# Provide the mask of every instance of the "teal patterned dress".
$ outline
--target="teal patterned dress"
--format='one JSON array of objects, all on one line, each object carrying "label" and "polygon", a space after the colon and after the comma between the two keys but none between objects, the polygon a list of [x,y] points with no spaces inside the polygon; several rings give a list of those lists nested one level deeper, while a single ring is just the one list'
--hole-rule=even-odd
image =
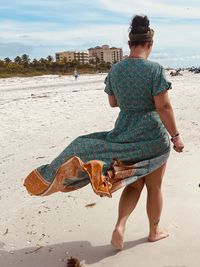
[{"label": "teal patterned dress", "polygon": [[[105,81],[106,86],[104,91],[109,95],[114,95],[117,101],[120,111],[114,127],[111,131],[93,133],[78,137],[68,146],[64,150],[60,155],[49,164],[37,168],[37,172],[49,183],[53,181],[60,166],[70,158],[77,155],[83,162],[87,162],[91,160],[99,160],[103,162],[103,171],[104,175],[111,168],[113,160],[116,159],[125,162],[137,163],[138,168],[134,175],[130,176],[123,180],[122,186],[127,185],[146,175],[161,166],[168,159],[170,148],[170,143],[168,134],[156,111],[153,97],[171,88],[171,84],[166,80],[164,68],[157,63],[142,59],[128,58],[118,63],[113,65]],[[88,174],[83,172],[80,176],[73,179],[65,179],[64,183],[66,187],[72,185],[80,188],[86,185],[90,182]]]}]

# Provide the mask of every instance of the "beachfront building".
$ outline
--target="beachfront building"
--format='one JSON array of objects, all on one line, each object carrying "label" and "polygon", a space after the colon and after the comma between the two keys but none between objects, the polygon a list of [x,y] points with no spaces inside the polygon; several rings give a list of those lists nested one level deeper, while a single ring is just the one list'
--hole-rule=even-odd
[{"label": "beachfront building", "polygon": [[55,54],[56,60],[56,62],[62,62],[64,61],[69,62],[73,62],[75,61],[80,63],[81,64],[85,64],[89,63],[89,56],[88,52],[71,51],[65,51],[63,52],[58,52]]},{"label": "beachfront building", "polygon": [[110,47],[108,45],[104,45],[102,46],[97,46],[93,48],[90,48],[88,49],[89,53],[89,59],[94,58],[100,62],[104,62],[113,64],[122,60],[123,56],[123,53],[122,48]]}]

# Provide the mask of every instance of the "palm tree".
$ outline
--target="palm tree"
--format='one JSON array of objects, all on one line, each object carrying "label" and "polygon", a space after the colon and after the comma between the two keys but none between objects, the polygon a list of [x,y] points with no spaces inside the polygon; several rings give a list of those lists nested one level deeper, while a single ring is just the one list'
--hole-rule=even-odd
[{"label": "palm tree", "polygon": [[8,57],[7,56],[4,60],[5,63],[8,64],[13,61]]},{"label": "palm tree", "polygon": [[20,56],[16,56],[18,57],[15,57],[14,62],[20,65],[22,62],[22,60]]},{"label": "palm tree", "polygon": [[53,57],[50,55],[48,55],[46,59],[46,64],[47,62],[46,67],[50,70],[51,70],[53,65]]},{"label": "palm tree", "polygon": [[53,62],[53,57],[50,55],[48,55],[47,58],[46,58],[49,63]]},{"label": "palm tree", "polygon": [[34,67],[38,66],[40,62],[36,59],[34,58],[32,62],[32,64]]},{"label": "palm tree", "polygon": [[41,57],[39,61],[40,63],[40,64],[44,66],[45,64],[46,66],[46,59],[42,58]]},{"label": "palm tree", "polygon": [[23,54],[21,57],[21,60],[24,66],[24,67],[28,68],[30,60],[29,56],[27,54]]},{"label": "palm tree", "polygon": [[42,68],[44,70],[48,69],[47,68],[47,60],[43,58],[40,58],[39,63],[40,61],[40,68]]}]

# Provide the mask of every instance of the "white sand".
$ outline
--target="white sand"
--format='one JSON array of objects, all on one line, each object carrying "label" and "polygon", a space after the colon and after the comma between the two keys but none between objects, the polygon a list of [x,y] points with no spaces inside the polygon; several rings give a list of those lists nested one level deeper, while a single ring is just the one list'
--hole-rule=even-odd
[{"label": "white sand", "polygon": [[[35,267],[65,267],[68,256],[73,256],[85,262],[84,266],[131,267],[200,267],[200,261],[200,190],[198,186],[200,179],[198,167],[200,166],[200,144],[199,140],[200,126],[200,75],[187,72],[182,76],[169,78],[173,83],[173,89],[170,93],[176,116],[179,129],[185,142],[185,152],[181,154],[172,151],[164,181],[164,206],[161,224],[169,230],[170,234],[169,238],[156,243],[147,243],[148,223],[145,208],[146,191],[144,190],[138,206],[128,222],[125,239],[125,249],[121,252],[116,254],[110,245],[111,232],[116,220],[118,201],[121,192],[115,193],[112,199],[97,197],[89,186],[70,194],[58,193],[45,198],[29,196],[23,186],[23,179],[32,169],[49,162],[61,152],[75,137],[87,133],[112,129],[118,113],[118,108],[112,110],[108,105],[103,83],[105,75],[90,75],[80,76],[77,82],[71,77],[48,76],[29,78],[13,78],[0,80],[0,206],[1,211],[0,222],[0,266]],[[96,203],[93,208],[86,208],[85,204]]]}]

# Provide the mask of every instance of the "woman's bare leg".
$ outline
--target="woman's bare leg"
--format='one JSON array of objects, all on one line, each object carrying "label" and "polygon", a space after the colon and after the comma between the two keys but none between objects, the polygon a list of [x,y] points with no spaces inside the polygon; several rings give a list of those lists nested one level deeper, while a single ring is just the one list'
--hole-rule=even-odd
[{"label": "woman's bare leg", "polygon": [[123,239],[125,228],[126,223],[128,218],[136,206],[140,196],[142,190],[144,186],[144,179],[142,178],[132,184],[125,187],[120,198],[118,213],[118,218],[114,231],[113,231],[111,243],[114,247],[118,249],[122,249],[123,247]]},{"label": "woman's bare leg", "polygon": [[163,204],[162,192],[161,189],[162,181],[164,174],[166,166],[166,163],[158,169],[156,170],[152,173],[146,176],[144,179],[147,189],[147,213],[149,220],[149,233],[148,240],[151,242],[157,241],[161,239],[165,238],[168,236],[168,232],[166,230],[162,230],[158,227],[162,210]]}]

